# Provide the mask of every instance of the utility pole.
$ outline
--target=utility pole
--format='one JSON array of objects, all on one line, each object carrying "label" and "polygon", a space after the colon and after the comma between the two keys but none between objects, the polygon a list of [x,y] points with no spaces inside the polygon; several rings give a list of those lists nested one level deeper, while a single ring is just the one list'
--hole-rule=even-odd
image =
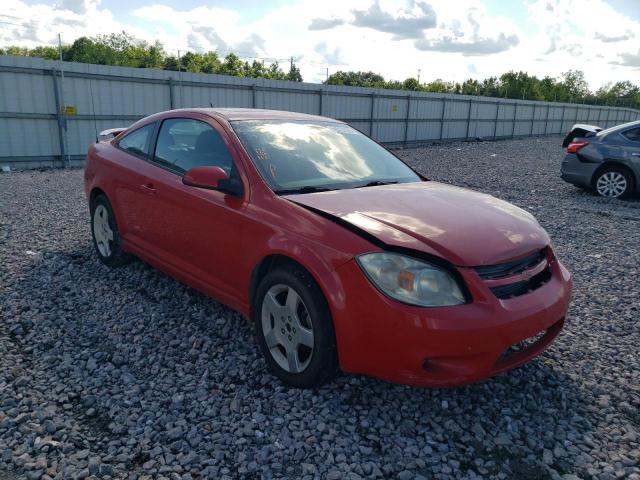
[{"label": "utility pole", "polygon": [[420,79],[421,69],[418,69],[417,82],[419,86],[420,83]]},{"label": "utility pole", "polygon": [[61,82],[60,91],[62,114],[63,118],[64,136],[65,143],[67,147],[67,167],[71,166],[70,165],[70,155],[68,141],[67,126],[67,122],[66,105],[64,99],[64,80],[63,59],[61,41],[61,35],[59,32],[58,36],[59,44],[59,60],[61,76]]},{"label": "utility pole", "polygon": [[329,74],[329,67],[326,67],[326,79],[328,82]]}]

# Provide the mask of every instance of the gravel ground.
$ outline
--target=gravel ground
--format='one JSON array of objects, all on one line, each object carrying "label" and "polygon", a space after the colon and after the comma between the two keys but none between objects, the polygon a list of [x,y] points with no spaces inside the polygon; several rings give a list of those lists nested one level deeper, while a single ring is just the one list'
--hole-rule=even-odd
[{"label": "gravel ground", "polygon": [[239,315],[138,261],[118,271],[101,266],[92,250],[80,170],[0,174],[0,478],[272,478],[512,478],[517,479],[640,478],[640,358],[638,354],[640,295],[640,201],[603,200],[562,182],[557,175],[562,155],[558,137],[494,142],[448,144],[400,152],[415,167],[431,178],[488,192],[533,212],[552,236],[557,252],[574,274],[576,291],[565,331],[548,351],[526,366],[483,383],[456,389],[426,390],[394,385],[366,377],[344,376],[316,392],[287,389],[268,373],[253,341],[251,328]]}]

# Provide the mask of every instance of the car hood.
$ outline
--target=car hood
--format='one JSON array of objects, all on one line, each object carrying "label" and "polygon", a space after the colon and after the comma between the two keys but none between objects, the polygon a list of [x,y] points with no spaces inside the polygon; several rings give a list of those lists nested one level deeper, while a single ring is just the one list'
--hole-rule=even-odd
[{"label": "car hood", "polygon": [[509,203],[488,195],[432,181],[409,183],[304,194],[290,195],[286,198],[296,203],[329,216],[335,217],[387,245],[412,249],[442,257],[459,266],[473,266],[497,264],[517,258],[549,244],[548,235],[531,214]]}]

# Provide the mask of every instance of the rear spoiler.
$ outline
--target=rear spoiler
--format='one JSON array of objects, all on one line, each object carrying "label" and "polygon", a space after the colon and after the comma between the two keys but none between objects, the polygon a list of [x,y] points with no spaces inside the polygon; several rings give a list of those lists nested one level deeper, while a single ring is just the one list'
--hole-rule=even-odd
[{"label": "rear spoiler", "polygon": [[121,133],[127,129],[129,127],[119,127],[117,128],[113,128],[101,131],[98,136],[98,141],[101,142],[108,141],[114,138]]},{"label": "rear spoiler", "polygon": [[597,133],[603,130],[601,127],[592,125],[582,124],[575,124],[570,131],[565,137],[562,144],[562,147],[565,148],[577,137],[592,137]]}]

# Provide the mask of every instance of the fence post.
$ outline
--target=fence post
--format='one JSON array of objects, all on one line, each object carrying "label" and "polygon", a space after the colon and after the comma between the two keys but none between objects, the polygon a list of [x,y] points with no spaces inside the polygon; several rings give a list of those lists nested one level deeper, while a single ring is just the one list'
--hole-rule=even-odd
[{"label": "fence post", "polygon": [[566,105],[563,105],[562,118],[560,128],[560,134],[562,133],[564,129],[565,117],[566,109]]},{"label": "fence post", "polygon": [[250,88],[251,88],[252,96],[252,108],[256,108],[256,85],[254,84],[252,84]]},{"label": "fence post", "polygon": [[532,115],[531,123],[531,127],[530,136],[533,136],[534,130],[534,126],[536,110],[537,105],[534,103],[533,107],[534,107]]},{"label": "fence post", "polygon": [[546,116],[545,121],[544,135],[546,136],[547,135],[549,116],[550,110],[550,106],[547,102]]},{"label": "fence post", "polygon": [[606,127],[607,129],[610,125],[610,123],[611,111],[612,111],[611,108],[607,108],[607,112]]},{"label": "fence post", "polygon": [[443,130],[445,118],[447,101],[446,97],[443,97],[443,106],[441,120],[440,125],[439,140],[443,140]]},{"label": "fence post", "polygon": [[517,112],[518,104],[517,102],[514,102],[514,111],[512,125],[512,129],[511,138],[513,139],[515,135],[515,128],[517,116]]},{"label": "fence post", "polygon": [[408,141],[408,137],[409,123],[411,104],[411,97],[410,93],[407,97],[407,108],[405,120],[404,144],[406,148]]},{"label": "fence post", "polygon": [[321,88],[318,90],[319,96],[319,115],[322,116],[323,114],[323,91]]},{"label": "fence post", "polygon": [[371,96],[370,120],[370,137],[374,139],[373,131],[374,123],[375,103],[375,97],[376,99],[375,93],[372,93]]},{"label": "fence post", "polygon": [[51,68],[51,73],[53,80],[54,96],[56,112],[56,116],[58,128],[58,132],[60,155],[60,159],[64,168],[65,149],[63,131],[64,127],[64,118],[62,115],[62,109],[60,101],[57,78],[57,72],[55,68]]},{"label": "fence post", "polygon": [[174,86],[172,77],[169,77],[168,81],[169,89],[169,93],[170,109],[173,110],[174,108]]},{"label": "fence post", "polygon": [[469,138],[470,131],[471,113],[472,113],[473,99],[470,99],[469,102],[468,115],[467,119],[467,123],[465,139]]},{"label": "fence post", "polygon": [[499,117],[500,102],[496,101],[496,112],[494,122],[494,128],[493,137],[494,139],[497,138],[497,128]]}]

